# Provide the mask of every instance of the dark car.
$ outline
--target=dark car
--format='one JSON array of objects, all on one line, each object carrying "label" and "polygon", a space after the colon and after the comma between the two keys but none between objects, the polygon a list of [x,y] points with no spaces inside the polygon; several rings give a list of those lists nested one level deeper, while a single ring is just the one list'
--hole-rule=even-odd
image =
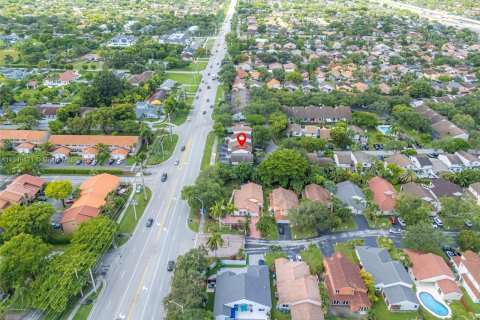
[{"label": "dark car", "polygon": [[111,165],[115,162],[115,158],[114,160],[113,158],[109,160],[108,163],[110,165]]},{"label": "dark car", "polygon": [[82,161],[80,158],[79,160],[77,160],[75,164],[78,165],[79,165],[83,162]]},{"label": "dark car", "polygon": [[167,271],[173,271],[174,267],[174,263],[175,264],[173,260],[169,260],[171,261],[168,261],[167,266]]},{"label": "dark car", "polygon": [[167,173],[163,173],[161,177],[161,181],[164,182],[167,180]]},{"label": "dark car", "polygon": [[61,224],[57,222],[51,222],[51,224],[52,228],[56,229],[61,228]]},{"label": "dark car", "polygon": [[184,151],[185,150],[185,146],[182,146],[181,149],[181,151]]},{"label": "dark car", "polygon": [[204,116],[206,113],[206,111],[203,111]]},{"label": "dark car", "polygon": [[330,150],[334,150],[334,148],[333,144],[328,144],[328,147]]},{"label": "dark car", "polygon": [[278,229],[279,234],[284,234],[284,230],[285,231],[283,226],[279,226]]},{"label": "dark car", "polygon": [[56,159],[55,160],[55,164],[60,164],[62,161],[62,159],[58,158]]},{"label": "dark car", "polygon": [[154,222],[153,218],[150,218],[147,220],[146,227],[151,227],[153,224],[153,220]]},{"label": "dark car", "polygon": [[438,158],[439,154],[434,152],[432,153],[427,153],[427,156],[430,158]]},{"label": "dark car", "polygon": [[42,201],[47,201],[47,197],[43,195],[39,195],[41,196],[37,196],[37,200]]}]

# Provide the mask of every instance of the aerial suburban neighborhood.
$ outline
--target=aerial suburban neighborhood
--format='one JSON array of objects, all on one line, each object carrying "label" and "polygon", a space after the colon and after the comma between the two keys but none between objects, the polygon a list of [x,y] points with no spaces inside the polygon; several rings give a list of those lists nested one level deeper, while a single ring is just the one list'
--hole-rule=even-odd
[{"label": "aerial suburban neighborhood", "polygon": [[129,320],[338,320],[342,319],[387,320],[480,319],[480,6],[476,1],[404,0],[315,1],[297,0],[102,1],[18,0],[0,2],[0,319]]}]

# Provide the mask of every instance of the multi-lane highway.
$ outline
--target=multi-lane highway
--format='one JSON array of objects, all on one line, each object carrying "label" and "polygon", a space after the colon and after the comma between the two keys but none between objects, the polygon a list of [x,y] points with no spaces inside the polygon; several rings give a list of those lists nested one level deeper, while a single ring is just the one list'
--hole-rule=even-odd
[{"label": "multi-lane highway", "polygon": [[[187,221],[190,208],[186,201],[181,200],[181,191],[183,186],[193,184],[200,171],[200,165],[207,135],[212,128],[211,110],[210,106],[215,100],[219,80],[212,80],[211,74],[218,74],[221,62],[227,52],[224,36],[230,29],[230,21],[235,10],[236,0],[232,0],[224,22],[213,46],[212,55],[205,70],[201,72],[202,78],[201,90],[196,94],[200,97],[194,100],[194,107],[191,111],[190,120],[174,130],[179,136],[177,147],[170,160],[159,166],[155,167],[153,176],[149,176],[145,183],[152,189],[152,198],[128,243],[106,256],[101,268],[107,270],[106,283],[88,319],[97,320],[124,319],[162,319],[164,312],[162,301],[169,291],[172,272],[167,272],[167,262],[186,252],[195,245],[196,235],[188,229]],[[154,218],[153,227],[146,227],[147,218]],[[167,182],[161,182],[160,177],[164,172],[168,174]],[[174,165],[174,160],[179,160],[179,165]],[[185,146],[185,151],[180,151],[181,146]]]},{"label": "multi-lane highway", "polygon": [[402,9],[408,10],[417,14],[423,18],[430,20],[434,20],[444,25],[453,26],[457,28],[467,28],[475,32],[480,33],[480,21],[464,17],[451,14],[441,11],[433,10],[419,7],[409,4],[403,3],[398,1],[386,0],[372,0],[382,4],[386,4],[392,7]]}]

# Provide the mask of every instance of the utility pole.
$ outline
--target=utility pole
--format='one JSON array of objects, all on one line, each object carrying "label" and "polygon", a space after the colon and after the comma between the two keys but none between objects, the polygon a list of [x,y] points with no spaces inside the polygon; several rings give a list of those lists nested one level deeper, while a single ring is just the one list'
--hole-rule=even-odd
[{"label": "utility pole", "polygon": [[137,213],[136,208],[137,202],[134,198],[131,202],[132,205],[134,209],[134,212],[135,220],[137,220]]},{"label": "utility pole", "polygon": [[94,287],[94,291],[97,292],[97,289],[95,281],[93,277],[93,275],[90,267],[89,270],[89,271],[93,287]]},{"label": "utility pole", "polygon": [[172,131],[171,116],[169,112],[168,116],[168,120],[170,131],[170,141],[173,141],[173,135],[172,137],[173,133]]}]

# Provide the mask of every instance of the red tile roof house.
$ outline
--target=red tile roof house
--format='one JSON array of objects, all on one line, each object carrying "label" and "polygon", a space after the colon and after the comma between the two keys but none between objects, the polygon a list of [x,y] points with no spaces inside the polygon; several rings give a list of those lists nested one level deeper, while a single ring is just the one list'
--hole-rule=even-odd
[{"label": "red tile roof house", "polygon": [[439,256],[432,253],[428,253],[426,254],[414,252],[408,249],[404,249],[404,251],[408,256],[412,264],[412,265],[409,269],[409,273],[417,286],[418,291],[419,291],[418,287],[422,286],[434,286],[436,292],[438,292],[442,298],[448,301],[460,300],[463,294],[461,290],[454,280],[456,280],[455,276],[445,261]]},{"label": "red tile roof house", "polygon": [[304,262],[296,262],[290,261],[284,258],[275,259],[275,269],[278,295],[278,299],[276,308],[282,310],[286,311],[290,310],[292,320],[324,320],[322,305],[317,279],[316,277],[310,274],[309,266]]},{"label": "red tile roof house", "polygon": [[367,289],[363,280],[360,275],[360,268],[346,259],[344,255],[340,253],[335,253],[330,257],[325,257],[323,261],[325,269],[325,281],[326,289],[330,299],[331,306],[342,307],[349,307],[350,311],[365,314],[371,307],[371,303],[368,298]]},{"label": "red tile roof house", "polygon": [[378,176],[373,178],[368,181],[368,185],[373,194],[373,203],[377,205],[379,210],[382,214],[389,215],[394,213],[395,209],[395,199],[398,194],[393,185],[386,180]]},{"label": "red tile roof house", "polygon": [[249,215],[251,216],[250,231],[250,237],[255,238],[260,238],[260,234],[256,229],[256,223],[258,222],[260,214],[263,210],[263,191],[260,185],[251,182],[241,186],[239,190],[234,190],[233,201],[235,209],[232,215],[229,215],[221,219],[221,224],[230,226],[244,223],[244,216]]},{"label": "red tile roof house", "polygon": [[299,203],[297,195],[293,191],[285,189],[280,187],[280,188],[275,189],[270,193],[269,198],[269,211],[274,215],[277,222],[280,223],[289,223],[288,216],[288,210],[297,207]]},{"label": "red tile roof house", "polygon": [[316,184],[313,184],[313,183],[306,186],[302,193],[302,198],[304,199],[308,199],[312,201],[318,202],[328,207],[332,204],[330,200],[331,196],[330,192],[326,189]]},{"label": "red tile roof house", "polygon": [[24,175],[19,176],[7,186],[5,190],[0,191],[0,209],[4,209],[11,205],[18,204],[26,204],[30,201],[34,199],[36,195],[42,188],[46,180],[41,179],[41,178],[26,174],[22,174]]},{"label": "red tile roof house", "polygon": [[467,250],[459,257],[457,256],[451,257],[451,263],[454,268],[459,280],[462,284],[465,290],[470,297],[474,303],[480,304],[480,255],[469,250]]}]

